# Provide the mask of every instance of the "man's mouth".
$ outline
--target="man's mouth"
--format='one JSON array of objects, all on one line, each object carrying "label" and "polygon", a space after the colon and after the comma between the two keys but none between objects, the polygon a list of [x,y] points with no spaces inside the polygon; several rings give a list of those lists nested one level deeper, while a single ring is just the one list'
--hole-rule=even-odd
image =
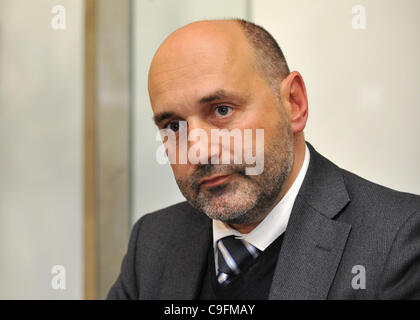
[{"label": "man's mouth", "polygon": [[207,187],[214,187],[222,184],[226,182],[231,176],[231,174],[227,174],[229,175],[216,175],[206,178],[201,179],[199,183],[201,185],[203,185]]}]

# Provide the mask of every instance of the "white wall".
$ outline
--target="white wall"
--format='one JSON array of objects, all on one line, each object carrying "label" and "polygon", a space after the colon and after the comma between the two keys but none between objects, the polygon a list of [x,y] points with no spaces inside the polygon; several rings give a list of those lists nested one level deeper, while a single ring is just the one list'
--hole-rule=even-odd
[{"label": "white wall", "polygon": [[[300,71],[304,77],[308,91],[310,107],[306,137],[319,151],[337,164],[370,180],[400,190],[420,194],[420,87],[420,0],[387,1],[379,0],[293,0],[253,0],[252,5],[252,19],[271,32],[281,45],[291,69]],[[366,9],[366,30],[356,30],[352,29],[352,6],[362,4]]]},{"label": "white wall", "polygon": [[[62,0],[58,1],[42,0],[33,1],[21,0],[0,0],[0,299],[82,299],[83,282],[82,247],[82,148],[83,120],[82,115],[83,93],[83,2],[79,0]],[[56,3],[66,7],[67,29],[56,31],[51,28],[52,8]],[[53,290],[51,284],[52,277],[51,268],[55,265],[63,265],[66,269],[66,290]]]},{"label": "white wall", "polygon": [[197,20],[223,18],[246,18],[248,14],[248,1],[244,0],[179,0],[175,1],[169,0],[136,0],[134,4],[133,42],[134,46],[133,58],[134,68],[133,76],[134,104],[133,131],[133,158],[132,221],[133,223],[144,214],[164,207],[185,200],[178,189],[169,165],[162,166],[156,162],[155,157],[156,150],[160,143],[156,141],[157,130],[152,118],[153,114],[150,104],[147,88],[147,79],[148,71],[153,55],[162,41],[174,30],[184,25]]}]

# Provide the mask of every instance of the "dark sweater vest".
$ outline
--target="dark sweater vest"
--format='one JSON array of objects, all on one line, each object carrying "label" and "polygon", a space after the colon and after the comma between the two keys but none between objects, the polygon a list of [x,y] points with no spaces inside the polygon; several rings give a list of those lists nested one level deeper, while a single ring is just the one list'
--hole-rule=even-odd
[{"label": "dark sweater vest", "polygon": [[268,298],[269,293],[274,273],[275,268],[281,247],[283,236],[282,234],[254,260],[249,264],[241,268],[241,273],[233,279],[231,283],[224,287],[218,284],[215,269],[214,252],[213,245],[211,242],[208,258],[207,269],[203,277],[202,288],[198,299],[207,300],[263,300]]}]

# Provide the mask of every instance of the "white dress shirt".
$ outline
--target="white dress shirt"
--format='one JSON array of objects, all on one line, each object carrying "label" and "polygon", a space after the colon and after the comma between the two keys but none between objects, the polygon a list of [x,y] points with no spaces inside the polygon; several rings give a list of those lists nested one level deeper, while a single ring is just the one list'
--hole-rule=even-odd
[{"label": "white dress shirt", "polygon": [[290,188],[280,201],[272,210],[250,233],[242,234],[225,223],[218,220],[213,220],[213,240],[216,268],[216,274],[218,269],[216,244],[218,240],[224,237],[232,235],[245,240],[260,250],[263,251],[283,233],[286,229],[293,206],[296,198],[305,176],[309,165],[310,157],[310,152],[305,143],[305,155],[303,164],[295,180]]}]

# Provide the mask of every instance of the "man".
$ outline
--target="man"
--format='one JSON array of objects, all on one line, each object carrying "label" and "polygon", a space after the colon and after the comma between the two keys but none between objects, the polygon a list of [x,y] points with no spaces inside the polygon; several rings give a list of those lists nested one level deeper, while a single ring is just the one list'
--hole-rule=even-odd
[{"label": "man", "polygon": [[303,131],[308,117],[308,101],[303,79],[297,71],[290,72],[282,52],[273,38],[262,28],[242,20],[198,21],[179,29],[166,39],[155,54],[149,73],[149,93],[157,127],[180,136],[180,123],[185,121],[189,133],[198,128],[210,134],[215,129],[264,130],[264,169],[260,174],[246,175],[247,163],[224,164],[205,160],[220,158],[220,149],[212,149],[208,143],[209,154],[202,153],[200,163],[171,163],[176,181],[187,201],[142,217],[133,228],[127,254],[123,261],[121,274],[107,296],[111,299],[395,299],[420,298],[420,197],[394,191],[367,181],[336,166],[316,152],[310,144],[305,142]]}]

